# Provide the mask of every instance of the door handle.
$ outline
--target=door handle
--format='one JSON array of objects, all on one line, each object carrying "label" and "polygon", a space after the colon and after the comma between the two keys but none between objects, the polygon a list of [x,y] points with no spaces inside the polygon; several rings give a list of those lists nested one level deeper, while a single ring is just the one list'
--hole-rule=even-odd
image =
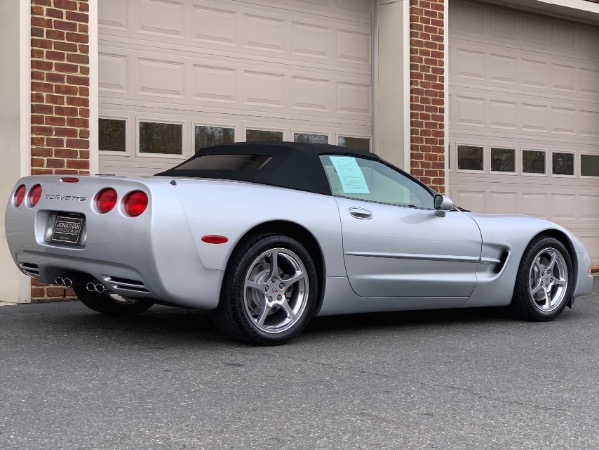
[{"label": "door handle", "polygon": [[362,208],[353,207],[348,209],[351,216],[357,219],[367,220],[372,218],[372,212],[369,210]]}]

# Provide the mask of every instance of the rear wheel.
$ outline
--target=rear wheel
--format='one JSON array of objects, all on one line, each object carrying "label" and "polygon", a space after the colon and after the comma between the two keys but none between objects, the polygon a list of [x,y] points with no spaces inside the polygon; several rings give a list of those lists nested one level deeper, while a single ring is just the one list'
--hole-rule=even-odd
[{"label": "rear wheel", "polygon": [[553,319],[561,313],[567,304],[571,294],[573,275],[571,258],[566,248],[561,242],[554,238],[546,236],[541,236],[533,240],[524,253],[517,277],[512,306],[518,315],[528,320],[541,321],[548,321]]},{"label": "rear wheel", "polygon": [[89,308],[95,311],[106,315],[115,316],[130,316],[140,314],[144,312],[151,307],[154,303],[125,298],[118,295],[105,292],[101,293],[88,291],[84,285],[80,286],[76,285],[72,287],[80,301]]},{"label": "rear wheel", "polygon": [[219,305],[212,315],[214,322],[222,331],[239,340],[260,345],[276,345],[286,343],[298,335],[305,327],[313,314],[318,290],[316,268],[309,253],[298,241],[283,234],[264,233],[246,241],[234,254],[225,275]]}]

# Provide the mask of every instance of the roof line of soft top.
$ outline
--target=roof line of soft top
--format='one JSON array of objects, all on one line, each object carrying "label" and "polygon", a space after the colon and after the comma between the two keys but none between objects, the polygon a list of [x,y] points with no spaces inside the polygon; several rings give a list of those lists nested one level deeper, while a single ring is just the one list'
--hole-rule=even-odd
[{"label": "roof line of soft top", "polygon": [[[203,149],[184,162],[168,170],[155,174],[159,176],[183,176],[203,178],[217,178],[251,182],[283,187],[321,194],[333,195],[319,156],[328,155],[339,155],[379,159],[377,155],[363,150],[355,150],[345,147],[335,146],[327,144],[305,144],[289,142],[252,142],[250,143],[235,143],[210,147]],[[221,156],[235,156],[233,155],[264,156],[270,156],[269,160],[258,170],[249,171],[214,167],[203,169],[198,166],[193,167],[194,162],[204,157]]]},{"label": "roof line of soft top", "polygon": [[306,153],[315,154],[328,154],[332,153],[353,154],[363,156],[369,156],[376,157],[376,155],[367,150],[356,149],[352,149],[348,147],[338,146],[330,144],[311,144],[283,141],[276,142],[238,142],[208,147],[202,149],[197,153],[208,154],[217,154],[223,151],[238,151],[244,153],[258,152],[266,150],[274,150],[278,149],[293,150]]}]

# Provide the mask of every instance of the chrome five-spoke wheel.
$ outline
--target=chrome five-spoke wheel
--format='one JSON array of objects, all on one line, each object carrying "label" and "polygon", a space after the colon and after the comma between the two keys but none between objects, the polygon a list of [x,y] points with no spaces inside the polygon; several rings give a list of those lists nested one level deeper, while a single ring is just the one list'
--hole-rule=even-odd
[{"label": "chrome five-spoke wheel", "polygon": [[512,306],[521,317],[531,320],[542,321],[551,320],[561,313],[567,304],[571,294],[572,286],[571,282],[573,274],[571,258],[564,244],[555,238],[547,236],[541,236],[532,240],[523,254],[516,281]]},{"label": "chrome five-spoke wheel", "polygon": [[246,274],[244,288],[244,303],[245,311],[258,329],[267,333],[280,333],[292,327],[302,315],[308,301],[309,289],[309,280],[303,262],[297,254],[290,250],[283,248],[274,248],[263,252],[252,262]]},{"label": "chrome five-spoke wheel", "polygon": [[262,345],[275,345],[287,342],[299,334],[312,316],[316,303],[318,278],[312,257],[305,247],[296,240],[286,235],[275,233],[262,233],[243,242],[232,257],[225,275],[219,305],[212,315],[215,323],[220,329],[235,338],[244,341]]},{"label": "chrome five-spoke wheel", "polygon": [[533,263],[530,269],[529,284],[530,294],[535,306],[544,312],[549,312],[554,310],[561,305],[567,292],[568,280],[568,269],[563,255],[557,250],[551,247],[547,247],[538,252],[533,259]]}]

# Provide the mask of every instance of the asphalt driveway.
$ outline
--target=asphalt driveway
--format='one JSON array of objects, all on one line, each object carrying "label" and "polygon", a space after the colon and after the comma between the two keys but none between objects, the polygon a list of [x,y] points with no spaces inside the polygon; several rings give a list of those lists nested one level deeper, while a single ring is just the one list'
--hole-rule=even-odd
[{"label": "asphalt driveway", "polygon": [[318,319],[292,344],[274,348],[255,348],[228,341],[216,331],[205,313],[157,306],[135,319],[113,319],[91,312],[78,302],[0,307],[0,449],[280,448],[325,449],[366,448],[475,448],[586,449],[599,447],[599,277],[593,292],[552,323],[531,323],[514,320],[502,310],[446,311],[367,315]]}]

